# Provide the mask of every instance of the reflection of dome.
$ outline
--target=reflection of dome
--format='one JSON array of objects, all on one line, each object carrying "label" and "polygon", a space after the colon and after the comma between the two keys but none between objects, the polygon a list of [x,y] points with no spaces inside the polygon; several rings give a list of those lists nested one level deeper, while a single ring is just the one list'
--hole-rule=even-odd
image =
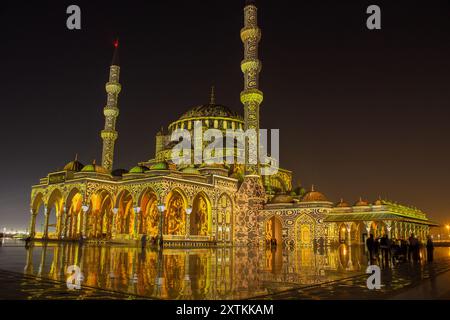
[{"label": "reflection of dome", "polygon": [[200,173],[196,168],[192,167],[187,167],[185,168],[184,168],[180,170],[182,173],[189,174],[200,174]]},{"label": "reflection of dome", "polygon": [[324,194],[323,194],[320,192],[314,190],[314,185],[311,190],[304,195],[301,201],[304,202],[313,202],[328,201]]},{"label": "reflection of dome", "polygon": [[207,105],[202,105],[194,107],[189,110],[182,115],[179,120],[189,119],[194,118],[204,118],[213,117],[228,118],[241,119],[238,113],[235,112],[225,106],[216,104],[205,104]]},{"label": "reflection of dome", "polygon": [[128,170],[124,169],[117,169],[113,171],[112,174],[113,176],[117,177],[121,177],[124,175],[122,174],[127,174],[128,172]]},{"label": "reflection of dome", "polygon": [[105,174],[109,174],[108,170],[107,170],[103,167],[95,164],[95,160],[93,164],[90,164],[83,167],[82,172],[88,172]]},{"label": "reflection of dome", "polygon": [[293,197],[285,194],[277,194],[270,200],[269,204],[276,204],[287,203],[291,203],[294,201]]},{"label": "reflection of dome", "polygon": [[64,166],[64,170],[69,171],[79,172],[80,171],[83,169],[84,165],[76,159],[75,160],[70,162]]},{"label": "reflection of dome", "polygon": [[163,161],[152,165],[150,168],[150,170],[169,170],[169,164],[167,162]]},{"label": "reflection of dome", "polygon": [[359,201],[358,201],[353,205],[356,206],[368,206],[369,204],[368,202],[364,200],[363,200],[360,196]]},{"label": "reflection of dome", "polygon": [[131,174],[139,174],[144,173],[149,170],[147,167],[143,166],[135,166],[137,167],[133,167],[129,172]]},{"label": "reflection of dome", "polygon": [[342,208],[349,207],[351,206],[346,202],[345,203],[344,199],[341,199],[339,203],[336,204],[336,207]]}]

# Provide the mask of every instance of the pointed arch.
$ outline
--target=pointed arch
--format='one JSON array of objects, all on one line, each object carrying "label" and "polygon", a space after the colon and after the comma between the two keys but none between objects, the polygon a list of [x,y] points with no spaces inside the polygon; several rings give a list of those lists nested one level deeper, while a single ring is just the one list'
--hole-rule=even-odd
[{"label": "pointed arch", "polygon": [[206,236],[210,236],[212,231],[212,209],[211,202],[208,196],[204,192],[200,192],[194,197],[192,211],[190,217],[190,235]]},{"label": "pointed arch", "polygon": [[272,241],[276,240],[276,244],[281,245],[282,245],[283,241],[282,236],[282,221],[280,217],[275,214],[273,214],[265,220],[264,224],[265,230],[265,238],[266,244],[271,244],[275,243]]},{"label": "pointed arch", "polygon": [[176,188],[169,193],[167,197],[166,208],[164,215],[164,219],[163,232],[166,235],[186,235],[186,217],[187,199],[183,192],[180,189]]},{"label": "pointed arch", "polygon": [[31,202],[31,210],[34,212],[32,213],[37,213],[42,205],[44,205],[44,196],[42,192],[38,192],[34,197]]},{"label": "pointed arch", "polygon": [[159,200],[156,192],[152,188],[148,187],[149,188],[144,189],[139,198],[138,203],[141,209],[139,221],[139,234],[145,234],[150,237],[158,237],[159,222],[160,216],[158,209]]},{"label": "pointed arch", "polygon": [[118,210],[115,229],[117,234],[131,234],[133,225],[134,216],[135,214],[133,208],[134,200],[131,192],[124,188],[117,196],[116,201],[116,207]]},{"label": "pointed arch", "polygon": [[106,238],[110,237],[111,234],[113,215],[112,211],[113,207],[113,199],[110,193],[104,189],[100,189],[91,194],[89,201],[89,210],[87,213],[86,220],[87,226],[86,230],[88,238],[93,238],[97,239]]},{"label": "pointed arch", "polygon": [[44,230],[44,238],[59,238],[61,233],[61,225],[63,209],[63,204],[64,200],[63,197],[63,193],[56,187],[50,194],[47,200],[46,209],[47,207],[47,213]]},{"label": "pointed arch", "polygon": [[74,239],[79,237],[81,230],[81,221],[83,200],[83,196],[78,188],[73,188],[68,194],[66,198],[65,207],[65,213],[63,223],[63,229],[62,234],[64,238]]}]

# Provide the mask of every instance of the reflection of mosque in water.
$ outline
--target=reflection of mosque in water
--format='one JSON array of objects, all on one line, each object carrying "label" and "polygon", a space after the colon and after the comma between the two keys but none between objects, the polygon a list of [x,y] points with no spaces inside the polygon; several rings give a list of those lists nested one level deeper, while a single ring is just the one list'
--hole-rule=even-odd
[{"label": "reflection of mosque in water", "polygon": [[360,246],[352,246],[342,245],[337,249],[325,248],[303,248],[295,250],[284,250],[278,249],[268,250],[240,248],[178,249],[155,250],[116,246],[81,246],[71,243],[35,245],[28,247],[25,273],[65,282],[67,267],[71,265],[78,265],[83,273],[84,279],[82,285],[141,296],[165,299],[239,299],[268,294],[296,286],[314,284],[339,278],[345,273],[361,272],[366,261],[364,253]]}]

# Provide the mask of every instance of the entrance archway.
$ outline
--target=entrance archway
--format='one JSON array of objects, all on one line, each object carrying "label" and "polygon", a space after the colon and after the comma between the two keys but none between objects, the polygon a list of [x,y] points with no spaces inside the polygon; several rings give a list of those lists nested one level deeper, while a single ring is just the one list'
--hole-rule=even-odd
[{"label": "entrance archway", "polygon": [[47,208],[47,213],[46,222],[44,228],[44,238],[55,239],[59,238],[61,231],[61,224],[63,211],[62,209],[63,203],[63,199],[62,192],[56,188],[51,194],[48,199]]},{"label": "entrance archway", "polygon": [[158,202],[156,194],[153,190],[147,189],[143,194],[140,201],[141,213],[139,227],[139,234],[145,234],[150,237],[158,237],[159,219]]},{"label": "entrance archway", "polygon": [[133,198],[131,194],[128,190],[124,190],[119,194],[118,199],[118,212],[116,224],[116,233],[121,234],[125,234],[129,235],[132,234],[132,230],[134,214],[133,205]]},{"label": "entrance archway", "polygon": [[193,204],[193,209],[190,218],[190,234],[192,235],[207,236],[211,234],[211,205],[209,200],[205,194],[201,193],[194,198]]},{"label": "entrance archway", "polygon": [[66,202],[66,215],[64,219],[64,234],[63,234],[65,238],[73,239],[78,238],[81,232],[81,221],[82,209],[83,197],[76,188],[70,192]]},{"label": "entrance archway", "polygon": [[87,215],[87,233],[89,238],[94,238],[98,239],[103,238],[107,238],[111,235],[113,212],[112,214],[113,203],[112,199],[108,192],[104,190],[99,190],[92,195],[90,201],[90,209]]},{"label": "entrance archway", "polygon": [[277,245],[282,245],[282,224],[279,218],[275,216],[273,216],[273,217],[267,220],[265,224],[265,240],[270,243],[272,240],[276,240]]},{"label": "entrance archway", "polygon": [[186,203],[185,198],[177,191],[173,191],[169,194],[165,213],[163,231],[165,235],[185,235],[186,219]]}]

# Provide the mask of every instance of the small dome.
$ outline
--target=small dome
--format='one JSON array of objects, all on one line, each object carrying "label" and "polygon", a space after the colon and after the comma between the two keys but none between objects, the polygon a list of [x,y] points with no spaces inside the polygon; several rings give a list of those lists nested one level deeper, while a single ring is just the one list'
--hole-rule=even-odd
[{"label": "small dome", "polygon": [[65,165],[64,168],[65,171],[69,171],[78,172],[82,170],[84,166],[82,163],[77,160],[74,160]]},{"label": "small dome", "polygon": [[304,202],[319,202],[328,201],[324,194],[323,194],[320,192],[314,190],[314,185],[311,190],[304,195],[301,201]]},{"label": "small dome", "polygon": [[336,205],[336,207],[341,208],[350,207],[350,205],[346,202],[343,200],[345,199],[341,199],[340,202],[339,201]]},{"label": "small dome", "polygon": [[361,197],[360,197],[358,201],[353,205],[356,206],[367,206],[369,205],[368,201],[363,200]]},{"label": "small dome", "polygon": [[144,166],[136,166],[132,168],[129,172],[131,174],[140,174],[144,173],[150,169]]},{"label": "small dome", "polygon": [[150,168],[150,170],[169,170],[169,164],[167,162],[163,161],[164,162],[159,162],[155,164],[153,164]]},{"label": "small dome", "polygon": [[380,206],[384,204],[382,199],[381,198],[380,196],[373,204],[373,205]]},{"label": "small dome", "polygon": [[217,168],[224,169],[228,169],[231,167],[227,164],[221,163],[211,163],[213,164],[202,163],[200,166],[200,168]]},{"label": "small dome", "polygon": [[187,167],[185,168],[184,168],[180,170],[182,173],[191,174],[200,174],[200,173],[196,168],[192,167]]},{"label": "small dome", "polygon": [[68,171],[78,172],[82,170],[84,166],[85,165],[78,161],[78,155],[77,153],[74,160],[70,162],[65,165],[63,170]]},{"label": "small dome", "polygon": [[108,170],[107,170],[101,166],[95,164],[95,160],[93,164],[90,164],[83,167],[82,172],[87,172],[105,174],[109,174]]},{"label": "small dome", "polygon": [[293,203],[294,201],[293,197],[289,195],[283,194],[277,194],[270,200],[269,204],[278,204],[289,203]]},{"label": "small dome", "polygon": [[122,174],[127,174],[128,172],[128,170],[124,169],[117,169],[113,171],[112,174],[113,176],[117,177],[121,177],[124,175]]}]

